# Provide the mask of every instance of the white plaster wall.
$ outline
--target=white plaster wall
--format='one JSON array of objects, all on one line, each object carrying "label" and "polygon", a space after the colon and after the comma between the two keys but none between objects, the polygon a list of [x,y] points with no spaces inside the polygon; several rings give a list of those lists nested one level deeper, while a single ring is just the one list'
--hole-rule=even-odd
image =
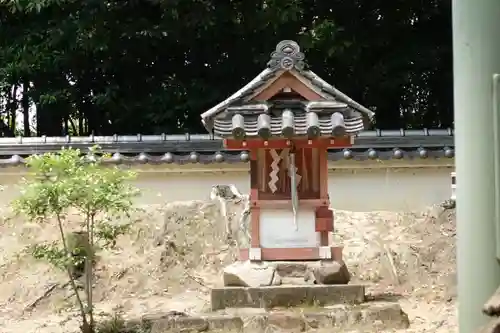
[{"label": "white plaster wall", "polygon": [[294,222],[293,213],[291,209],[262,209],[260,217],[260,242],[262,247],[266,248],[289,248],[312,247],[318,246],[318,234],[315,230],[315,214],[314,210],[299,209],[297,216],[297,224],[298,228],[295,227]]},{"label": "white plaster wall", "polygon": [[338,209],[357,211],[390,210],[418,210],[443,201],[449,199],[451,195],[451,168],[407,168],[403,169],[382,169],[360,170],[343,170],[331,173],[329,179],[329,193],[333,208]]},{"label": "white plaster wall", "polygon": [[[346,210],[359,211],[386,210],[407,210],[420,209],[432,204],[442,202],[450,197],[451,188],[450,173],[453,168],[445,167],[427,167],[423,168],[391,168],[369,169],[344,169],[331,171],[329,175],[329,190],[333,208]],[[208,199],[211,186],[215,184],[234,184],[244,193],[249,191],[249,174],[245,171],[240,172],[192,173],[179,174],[175,173],[147,172],[139,174],[136,184],[144,190],[143,195],[138,202],[142,204],[158,204],[166,201],[189,200],[201,200]],[[0,193],[0,203],[8,203],[19,194],[16,184],[22,176],[15,174],[4,174],[0,174],[0,185],[4,188]]]}]

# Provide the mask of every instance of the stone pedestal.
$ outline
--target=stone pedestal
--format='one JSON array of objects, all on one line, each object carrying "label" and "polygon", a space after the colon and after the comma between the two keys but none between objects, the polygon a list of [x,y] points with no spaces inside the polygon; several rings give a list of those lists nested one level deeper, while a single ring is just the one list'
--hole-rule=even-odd
[{"label": "stone pedestal", "polygon": [[214,288],[211,292],[211,301],[212,311],[222,310],[228,308],[263,308],[267,309],[276,308],[283,308],[311,306],[321,307],[339,304],[362,304],[365,300],[365,287],[361,285],[294,285],[288,286],[275,286],[247,288],[243,287],[234,287]]},{"label": "stone pedestal", "polygon": [[152,333],[179,332],[226,332],[243,333],[266,332],[314,332],[318,330],[330,332],[383,332],[389,330],[409,328],[408,316],[403,312],[399,303],[367,299],[364,285],[349,284],[349,274],[344,263],[332,261],[289,262],[239,262],[228,266],[224,271],[224,282],[226,286],[211,289],[211,310],[198,315],[169,315],[152,318],[147,320]]},{"label": "stone pedestal", "polygon": [[226,267],[223,272],[223,282],[224,286],[243,287],[259,287],[283,285],[310,285],[321,284],[326,285],[347,284],[350,280],[350,274],[347,267],[343,261],[304,261],[300,262],[296,261],[282,262],[278,261],[274,262],[264,262],[238,261]]}]

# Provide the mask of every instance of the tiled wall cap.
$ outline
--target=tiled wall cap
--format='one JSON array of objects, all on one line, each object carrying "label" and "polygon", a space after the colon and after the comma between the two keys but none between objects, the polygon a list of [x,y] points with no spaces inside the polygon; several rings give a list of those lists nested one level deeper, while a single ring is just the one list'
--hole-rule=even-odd
[{"label": "tiled wall cap", "polygon": [[169,153],[166,153],[162,156],[161,161],[163,161],[167,163],[172,163],[174,160],[174,158],[172,154],[168,152]]},{"label": "tiled wall cap", "polygon": [[379,156],[378,155],[377,151],[373,149],[369,149],[368,152],[368,157],[371,159],[375,159]]},{"label": "tiled wall cap", "polygon": [[224,160],[224,155],[222,153],[218,152],[217,152],[214,157],[214,160],[219,163],[223,162]]},{"label": "tiled wall cap", "polygon": [[345,159],[351,159],[353,156],[352,151],[349,149],[344,149],[343,151],[343,155]]},{"label": "tiled wall cap", "polygon": [[398,148],[396,148],[393,150],[393,154],[394,158],[399,159],[401,159],[402,158],[404,154],[402,150]]},{"label": "tiled wall cap", "polygon": [[121,163],[123,159],[122,155],[119,153],[117,152],[112,155],[111,160],[116,163]]},{"label": "tiled wall cap", "polygon": [[240,159],[242,162],[246,162],[249,161],[249,156],[248,152],[244,151],[240,153]]},{"label": "tiled wall cap", "polygon": [[143,163],[147,163],[149,161],[149,157],[148,155],[144,153],[140,153],[137,158],[139,162]]},{"label": "tiled wall cap", "polygon": [[445,157],[450,158],[454,157],[454,151],[453,149],[449,147],[445,147],[444,152]]},{"label": "tiled wall cap", "polygon": [[193,163],[195,163],[199,161],[199,156],[196,152],[192,152],[189,157],[190,161]]},{"label": "tiled wall cap", "polygon": [[[113,164],[129,163],[143,164],[147,163],[158,164],[166,163],[164,164],[176,163],[180,164],[191,163],[247,163],[250,159],[249,151],[218,151],[213,153],[199,152],[193,151],[189,154],[168,152],[161,155],[149,154],[145,152],[141,152],[137,154],[125,154],[117,152],[102,162]],[[334,161],[350,159],[359,162],[366,160],[377,160],[404,159],[408,158],[413,159],[423,159],[431,157],[442,157],[451,159],[455,156],[453,147],[429,147],[407,148],[379,149],[369,148],[365,149],[353,147],[345,149],[333,149],[328,151],[327,156],[328,160]],[[12,154],[8,157],[0,158],[0,166],[12,166],[25,164],[27,155]],[[89,161],[95,161],[96,157],[86,153],[85,158]]]},{"label": "tiled wall cap", "polygon": [[427,149],[420,147],[418,150],[419,156],[422,158],[426,158],[428,157],[428,153]]}]

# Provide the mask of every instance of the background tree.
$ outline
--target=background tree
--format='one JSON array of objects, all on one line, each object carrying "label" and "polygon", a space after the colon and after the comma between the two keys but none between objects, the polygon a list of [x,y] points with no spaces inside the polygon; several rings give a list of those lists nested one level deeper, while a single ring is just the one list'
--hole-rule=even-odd
[{"label": "background tree", "polygon": [[275,45],[282,39],[295,39],[303,46],[308,62],[316,72],[355,99],[377,112],[376,126],[380,128],[421,127],[448,127],[453,125],[451,18],[451,0],[396,0],[392,1],[334,0],[169,0],[104,0],[100,1],[50,0],[1,0],[0,17],[3,26],[0,32],[0,134],[7,136],[17,135],[110,134],[204,132],[198,115],[226,97],[261,71]]}]

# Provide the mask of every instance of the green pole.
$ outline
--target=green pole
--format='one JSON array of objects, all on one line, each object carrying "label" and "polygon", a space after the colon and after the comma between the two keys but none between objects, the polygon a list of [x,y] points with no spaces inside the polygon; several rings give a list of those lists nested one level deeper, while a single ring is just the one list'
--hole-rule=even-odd
[{"label": "green pole", "polygon": [[493,126],[493,75],[500,72],[500,0],[452,0],[454,76],[455,135],[457,188],[457,265],[459,316],[459,333],[473,333],[488,320],[481,312],[482,306],[500,284],[500,267],[496,258],[496,236],[495,205],[498,201],[495,197],[495,180],[500,174],[496,174],[494,165],[495,161]]}]

